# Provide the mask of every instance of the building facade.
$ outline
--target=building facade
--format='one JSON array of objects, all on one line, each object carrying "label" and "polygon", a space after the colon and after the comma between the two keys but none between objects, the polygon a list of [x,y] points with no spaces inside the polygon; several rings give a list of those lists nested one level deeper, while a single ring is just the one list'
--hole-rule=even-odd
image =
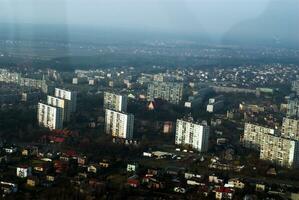
[{"label": "building facade", "polygon": [[266,134],[265,133],[262,142],[261,140],[260,149],[260,159],[270,161],[278,165],[289,168],[298,168],[299,166],[299,142],[291,139],[285,138],[278,136]]},{"label": "building facade", "polygon": [[39,125],[43,127],[49,128],[50,130],[61,129],[63,128],[63,109],[58,107],[53,106],[42,103],[38,103],[38,117],[37,115]]},{"label": "building facade", "polygon": [[299,116],[299,99],[290,99],[289,101],[288,99],[287,106],[287,112],[286,116],[289,118],[293,118],[297,119]]},{"label": "building facade", "polygon": [[283,137],[292,139],[297,140],[299,140],[299,121],[298,119],[284,118],[283,119],[282,128],[281,133]]},{"label": "building facade", "polygon": [[104,92],[104,109],[109,109],[121,112],[126,112],[127,110],[127,96],[117,94],[109,92]]},{"label": "building facade", "polygon": [[260,150],[260,145],[263,140],[264,142],[264,138],[265,134],[269,134],[272,135],[276,134],[277,131],[275,129],[261,126],[249,123],[245,123],[243,139],[242,137],[242,143],[244,147],[253,149],[258,150]]},{"label": "building facade", "polygon": [[150,101],[155,100],[153,99],[158,98],[169,102],[175,104],[179,104],[182,99],[183,93],[183,83],[167,82],[160,82],[156,81],[158,82],[153,82],[148,85],[147,95],[147,99]]},{"label": "building facade", "polygon": [[71,104],[69,104],[69,100],[63,99],[56,97],[55,97],[48,95],[47,98],[47,104],[50,105],[64,109],[63,110],[63,120],[66,122],[70,121],[70,118]]},{"label": "building facade", "polygon": [[115,111],[110,109],[106,109],[105,114],[105,127],[106,133],[115,137],[126,139],[132,139],[133,137],[134,120],[134,116],[131,114]]},{"label": "building facade", "polygon": [[178,119],[176,125],[176,127],[175,144],[180,145],[189,145],[193,148],[201,152],[205,152],[208,150],[209,132],[209,126],[194,122],[192,118],[190,118],[186,120],[184,119]]},{"label": "building facade", "polygon": [[68,100],[71,108],[71,112],[75,112],[76,111],[77,101],[77,92],[63,89],[57,88],[55,88],[55,92],[54,96],[59,98]]}]

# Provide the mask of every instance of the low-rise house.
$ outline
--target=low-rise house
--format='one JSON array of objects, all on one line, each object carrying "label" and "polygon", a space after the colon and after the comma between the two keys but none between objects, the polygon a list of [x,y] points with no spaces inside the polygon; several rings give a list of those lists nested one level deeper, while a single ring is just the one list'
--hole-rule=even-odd
[{"label": "low-rise house", "polygon": [[15,183],[8,181],[1,181],[0,184],[0,188],[3,194],[9,194],[14,193],[18,191],[18,185]]},{"label": "low-rise house", "polygon": [[78,156],[77,161],[77,162],[79,166],[83,166],[87,164],[87,157],[85,156]]},{"label": "low-rise house", "polygon": [[208,179],[210,183],[221,184],[223,184],[224,183],[224,179],[219,177],[215,175],[210,175]]},{"label": "low-rise house", "polygon": [[31,176],[32,172],[32,168],[31,167],[26,165],[22,165],[22,166],[17,167],[16,172],[16,176],[21,178],[25,178],[29,176]]},{"label": "low-rise house", "polygon": [[127,172],[136,172],[138,169],[139,165],[137,163],[133,163],[131,164],[127,164]]},{"label": "low-rise house", "polygon": [[103,161],[99,162],[99,164],[101,168],[109,168],[110,166],[110,162],[106,160],[101,160]]},{"label": "low-rise house", "polygon": [[51,168],[51,164],[47,162],[47,164],[45,161],[44,163],[40,163],[34,166],[34,171],[40,173],[47,173]]},{"label": "low-rise house", "polygon": [[233,185],[234,188],[243,189],[245,187],[245,183],[238,179],[234,178],[233,179],[229,179],[228,182],[229,185]]},{"label": "low-rise house", "polygon": [[8,154],[12,154],[17,152],[17,147],[11,146],[9,147],[4,147],[3,150]]},{"label": "low-rise house", "polygon": [[255,188],[256,191],[263,192],[266,190],[266,185],[262,183],[256,183]]},{"label": "low-rise house", "polygon": [[91,173],[95,173],[95,174],[99,172],[100,168],[100,165],[98,164],[90,164],[87,168],[87,172]]},{"label": "low-rise house", "polygon": [[34,176],[31,176],[27,178],[27,185],[31,187],[35,187],[39,184],[39,180],[38,177]]},{"label": "low-rise house", "polygon": [[127,181],[127,184],[132,187],[136,188],[140,186],[139,176],[138,175],[134,175],[130,177],[129,177]]},{"label": "low-rise house", "polygon": [[234,192],[235,191],[229,188],[221,187],[215,190],[215,197],[217,200],[226,199],[233,199]]}]

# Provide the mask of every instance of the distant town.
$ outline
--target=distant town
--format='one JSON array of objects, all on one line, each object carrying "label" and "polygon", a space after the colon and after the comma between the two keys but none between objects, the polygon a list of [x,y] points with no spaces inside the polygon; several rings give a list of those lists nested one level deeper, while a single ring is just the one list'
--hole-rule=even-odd
[{"label": "distant town", "polygon": [[34,69],[30,68],[19,70],[15,68],[2,66],[0,72],[0,193],[3,199],[54,199],[58,195],[63,199],[289,199],[294,200],[299,199],[299,69],[296,64],[271,64],[247,65],[243,64],[238,67],[176,68],[153,66],[144,68],[122,67],[95,69],[88,68],[63,71],[47,68]]}]

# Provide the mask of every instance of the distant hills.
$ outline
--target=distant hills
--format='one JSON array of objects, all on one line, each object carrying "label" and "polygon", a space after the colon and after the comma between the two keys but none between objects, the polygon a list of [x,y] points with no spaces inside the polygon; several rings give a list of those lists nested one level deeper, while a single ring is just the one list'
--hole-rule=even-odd
[{"label": "distant hills", "polygon": [[254,19],[246,20],[239,23],[232,27],[228,32],[223,35],[222,42],[224,44],[230,44],[253,45],[260,45],[284,47],[299,47],[299,0],[272,0],[269,4],[267,9],[258,17]]}]

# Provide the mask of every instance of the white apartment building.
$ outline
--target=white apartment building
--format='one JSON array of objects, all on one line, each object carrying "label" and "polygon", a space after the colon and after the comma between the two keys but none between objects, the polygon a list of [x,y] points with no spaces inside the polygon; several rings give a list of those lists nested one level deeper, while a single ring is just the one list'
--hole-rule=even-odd
[{"label": "white apartment building", "polygon": [[298,168],[299,166],[299,141],[297,141],[290,139],[285,138],[278,136],[266,134],[264,134],[263,141],[261,141],[260,147],[260,159],[270,161],[278,165],[289,168]]},{"label": "white apartment building", "polygon": [[284,118],[283,119],[281,134],[283,136],[286,138],[294,139],[295,140],[299,140],[299,121],[298,119]]},{"label": "white apartment building", "polygon": [[182,119],[178,119],[177,122],[176,127],[175,144],[180,145],[189,145],[193,148],[201,152],[205,152],[208,150],[209,132],[209,126],[194,122],[192,118],[186,120]]},{"label": "white apartment building", "polygon": [[71,103],[70,105],[69,100],[63,99],[56,97],[55,97],[48,95],[47,98],[47,104],[50,105],[64,109],[63,110],[63,118],[65,122],[68,122],[70,119],[71,111],[70,113],[71,109]]},{"label": "white apartment building", "polygon": [[182,99],[183,93],[183,83],[169,82],[163,82],[155,81],[157,82],[153,82],[148,85],[147,95],[147,99],[150,101],[154,100],[155,98],[164,100],[169,102],[173,104],[179,104]]},{"label": "white apartment building", "polygon": [[104,92],[104,109],[109,109],[121,112],[126,112],[127,110],[127,96],[117,94],[109,92]]},{"label": "white apartment building", "polygon": [[117,137],[127,139],[132,139],[133,137],[134,120],[134,116],[131,114],[115,111],[110,109],[106,109],[105,114],[105,127],[106,133],[112,135],[113,137]]},{"label": "white apartment building", "polygon": [[260,151],[260,159],[270,161],[276,164],[284,167],[293,168],[299,168],[299,141],[291,138],[291,137],[287,138],[284,136],[293,136],[292,130],[287,128],[291,122],[287,121],[290,119],[284,119],[285,128],[281,129],[290,132],[280,133],[278,130],[248,123],[245,124],[244,135],[242,139],[243,147],[254,149]]},{"label": "white apartment building", "polygon": [[38,117],[37,115],[39,125],[43,127],[49,128],[50,130],[61,129],[63,128],[63,109],[58,107],[53,106],[42,103],[38,103]]},{"label": "white apartment building", "polygon": [[247,148],[251,148],[256,150],[260,150],[260,145],[263,140],[264,135],[267,134],[273,135],[276,134],[277,130],[275,130],[275,129],[257,125],[249,123],[245,123],[244,132],[244,134],[242,140],[243,146],[245,146]]},{"label": "white apartment building", "polygon": [[58,98],[69,100],[71,105],[71,112],[75,112],[76,111],[77,101],[77,92],[63,89],[55,88],[55,91],[54,96],[56,97],[60,97]]}]

